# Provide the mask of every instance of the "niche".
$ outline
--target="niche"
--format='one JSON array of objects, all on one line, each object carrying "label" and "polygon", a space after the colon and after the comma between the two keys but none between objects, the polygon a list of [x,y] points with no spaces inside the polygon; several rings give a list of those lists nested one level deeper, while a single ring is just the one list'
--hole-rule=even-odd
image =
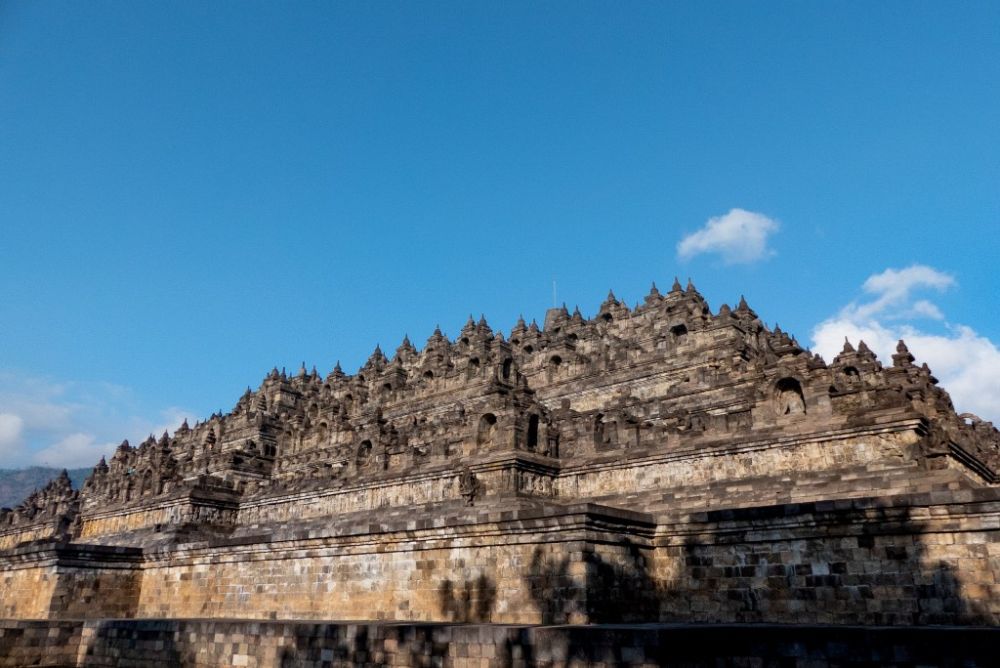
[{"label": "niche", "polygon": [[153,492],[153,474],[151,470],[148,469],[144,472],[141,486],[140,495],[144,496],[148,494]]},{"label": "niche", "polygon": [[682,342],[687,336],[688,332],[686,325],[682,324],[678,324],[670,327],[670,332],[675,342],[678,343]]},{"label": "niche", "polygon": [[360,445],[357,452],[356,461],[357,468],[362,468],[366,467],[371,463],[372,457],[373,447],[370,440],[364,440]]},{"label": "niche", "polygon": [[777,408],[778,415],[783,416],[801,415],[806,413],[806,407],[802,390],[801,385],[798,380],[791,378],[784,378],[779,380],[775,387]]},{"label": "niche", "polygon": [[502,378],[505,380],[509,380],[511,375],[512,367],[512,358],[505,358],[502,365]]},{"label": "niche", "polygon": [[495,415],[491,413],[487,413],[480,418],[477,433],[477,437],[476,442],[478,446],[489,446],[493,444],[496,432],[497,419]]},{"label": "niche", "polygon": [[530,451],[536,451],[538,445],[539,423],[539,416],[535,414],[531,414],[529,417],[526,444],[526,449]]},{"label": "niche", "polygon": [[316,444],[320,447],[326,446],[329,439],[329,428],[326,422],[320,422],[316,430]]},{"label": "niche", "polygon": [[606,449],[616,446],[618,441],[618,434],[617,423],[613,420],[607,420],[603,414],[596,414],[594,422],[594,444],[597,449]]}]

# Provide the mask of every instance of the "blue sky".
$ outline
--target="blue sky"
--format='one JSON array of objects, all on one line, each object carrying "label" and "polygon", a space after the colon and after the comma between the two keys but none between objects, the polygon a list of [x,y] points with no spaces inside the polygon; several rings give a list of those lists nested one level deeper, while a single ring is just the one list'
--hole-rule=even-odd
[{"label": "blue sky", "polygon": [[247,384],[255,387],[271,366],[359,367],[377,343],[392,351],[406,332],[418,344],[438,325],[453,336],[471,312],[508,331],[520,313],[541,320],[557,283],[558,299],[591,315],[610,288],[631,302],[642,298],[651,283],[691,277],[714,308],[743,294],[762,317],[826,353],[845,335],[864,336],[881,352],[903,334],[920,361],[927,360],[963,409],[1000,420],[1000,324],[995,273],[1000,224],[1000,3],[455,3],[46,2],[0,2],[0,466],[90,464],[113,444],[232,406]]}]

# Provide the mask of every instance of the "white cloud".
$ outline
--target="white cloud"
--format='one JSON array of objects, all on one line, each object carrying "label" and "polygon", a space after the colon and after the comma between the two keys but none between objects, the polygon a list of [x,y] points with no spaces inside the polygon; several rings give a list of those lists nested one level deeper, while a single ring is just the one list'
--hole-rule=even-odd
[{"label": "white cloud", "polygon": [[[888,269],[881,273],[870,276],[863,285],[865,292],[875,295],[876,299],[866,304],[859,305],[853,304],[848,307],[856,310],[855,317],[863,318],[886,312],[890,308],[906,303],[915,289],[928,288],[942,291],[955,285],[954,278],[925,265],[913,265],[902,270]],[[931,304],[925,300],[920,300],[914,307],[927,309]],[[940,318],[940,311],[936,312]]]},{"label": "white cloud", "polygon": [[682,259],[688,259],[700,254],[718,254],[725,264],[742,264],[755,262],[771,256],[775,253],[767,245],[768,237],[779,229],[778,222],[762,214],[735,208],[722,216],[710,218],[703,228],[683,238],[677,245],[678,256]]},{"label": "white cloud", "polygon": [[[995,343],[965,325],[948,322],[935,304],[925,300],[912,301],[914,291],[921,289],[944,290],[957,284],[953,277],[926,266],[916,265],[902,270],[889,269],[868,279],[862,288],[875,298],[865,304],[853,302],[842,309],[839,313],[816,326],[813,332],[813,349],[830,361],[842,348],[845,336],[855,344],[863,339],[885,364],[891,364],[891,356],[899,339],[904,339],[918,363],[926,362],[945,390],[949,392],[958,411],[975,413],[988,420],[1000,422],[1000,350]],[[943,331],[935,333],[923,330],[911,321],[917,318],[929,318],[942,321]]]},{"label": "white cloud", "polygon": [[919,300],[913,304],[912,312],[915,316],[928,318],[936,320],[944,320],[944,315],[936,305],[926,300]]},{"label": "white cloud", "polygon": [[174,431],[185,418],[193,421],[193,412],[175,407],[159,410],[150,410],[141,404],[128,388],[101,382],[65,382],[7,371],[0,371],[0,443],[0,466],[7,468],[37,464],[68,468],[94,465],[102,455],[109,455],[123,438],[127,438],[135,444],[151,433],[158,435],[165,430]]},{"label": "white cloud", "polygon": [[9,449],[19,447],[24,425],[24,421],[20,416],[10,413],[0,413],[0,453],[6,455]]},{"label": "white cloud", "polygon": [[116,446],[116,442],[99,442],[93,434],[73,433],[55,443],[36,452],[32,456],[32,462],[39,465],[60,468],[74,468],[89,467],[95,465],[100,458],[112,454]]}]

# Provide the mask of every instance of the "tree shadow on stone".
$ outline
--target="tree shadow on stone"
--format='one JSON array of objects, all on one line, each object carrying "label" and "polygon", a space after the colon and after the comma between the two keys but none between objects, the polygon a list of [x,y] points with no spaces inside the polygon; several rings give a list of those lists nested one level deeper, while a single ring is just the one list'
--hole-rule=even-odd
[{"label": "tree shadow on stone", "polygon": [[487,622],[491,620],[492,613],[497,596],[497,588],[493,580],[484,574],[481,574],[473,580],[457,584],[449,579],[445,579],[440,586],[438,594],[441,615],[449,621],[462,623]]},{"label": "tree shadow on stone", "polygon": [[[659,586],[659,622],[845,624],[898,626],[930,625],[990,626],[998,623],[984,602],[966,596],[977,587],[966,587],[967,579],[978,577],[974,572],[963,574],[941,556],[949,546],[930,543],[935,534],[927,521],[913,519],[910,508],[892,507],[869,507],[823,518],[818,530],[830,532],[820,537],[789,536],[761,541],[687,538],[681,546],[662,548],[678,569]],[[760,523],[785,512],[782,506],[749,510],[739,515],[750,524]],[[986,545],[961,546],[977,557],[972,561],[990,568]],[[726,522],[734,519],[724,511],[715,518]],[[816,517],[825,514],[808,509]]]},{"label": "tree shadow on stone", "polygon": [[186,648],[175,640],[175,632],[181,623],[173,620],[107,620],[88,624],[93,631],[81,641],[81,647],[78,653],[78,666],[87,668],[108,667],[123,665],[134,665],[149,668],[166,668],[176,666],[195,665],[197,648]]},{"label": "tree shadow on stone", "polygon": [[295,638],[281,648],[276,665],[286,668],[319,668],[329,666],[369,666],[402,665],[420,668],[445,665],[450,649],[449,628],[434,624],[331,624],[303,624],[296,629]]}]

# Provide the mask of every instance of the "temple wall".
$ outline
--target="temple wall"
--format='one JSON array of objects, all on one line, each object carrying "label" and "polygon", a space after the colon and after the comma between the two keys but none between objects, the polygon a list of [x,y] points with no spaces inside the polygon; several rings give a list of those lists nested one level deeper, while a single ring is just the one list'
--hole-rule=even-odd
[{"label": "temple wall", "polygon": [[0,533],[0,550],[4,550],[12,548],[20,544],[49,538],[53,536],[54,530],[53,522],[49,521],[44,523],[10,530]]},{"label": "temple wall", "polygon": [[827,666],[960,666],[972,668],[996,665],[996,631],[952,627],[871,629],[818,626],[705,625],[577,626],[526,627],[471,624],[397,624],[187,619],[183,620],[114,620],[62,622],[30,622],[0,621],[0,667],[167,668],[182,666],[201,668],[312,666],[451,666],[455,668],[504,668],[541,665],[557,668],[580,665],[645,667],[722,665],[727,666],[781,665],[790,668],[823,668]]},{"label": "temple wall", "polygon": [[0,618],[33,619],[90,618],[97,617],[126,617],[135,614],[140,585],[141,550],[98,546],[39,543],[6,552],[0,560],[3,568],[0,574]]},{"label": "temple wall", "polygon": [[89,510],[82,515],[82,525],[79,540],[82,542],[108,536],[115,536],[159,526],[166,527],[179,525],[190,522],[195,522],[208,525],[219,524],[231,524],[237,515],[237,505],[234,501],[193,498],[186,494],[178,498],[152,500],[139,506],[109,511]]},{"label": "temple wall", "polygon": [[943,624],[1000,626],[1000,500],[994,490],[960,492],[950,503],[933,503],[934,495],[915,495],[912,505],[898,503],[906,496],[891,500],[861,499],[693,514],[672,525],[662,525],[657,537],[657,555],[651,579],[657,583],[660,621],[909,625]]},{"label": "temple wall", "polygon": [[[886,430],[852,431],[838,435],[825,434],[821,437],[785,438],[769,441],[730,442],[723,446],[707,443],[702,450],[693,445],[682,451],[657,453],[631,460],[605,456],[606,461],[563,467],[556,483],[557,497],[582,498],[655,491],[676,491],[682,488],[690,488],[697,493],[700,486],[717,481],[737,482],[742,479],[786,473],[805,478],[801,472],[873,465],[884,467],[903,465],[913,445],[919,442],[920,437],[912,425]],[[790,493],[794,488],[794,479],[784,486]],[[864,494],[871,491],[859,487],[857,493]],[[733,496],[731,502],[739,502],[739,496]]]},{"label": "temple wall", "polygon": [[510,524],[444,522],[438,530],[374,533],[370,535],[216,547],[173,554],[161,561],[148,561],[144,571],[138,617],[365,619],[377,615],[378,620],[516,623],[615,623],[644,620],[726,623],[786,623],[900,625],[927,624],[1000,625],[1000,503],[989,489],[983,500],[942,503],[916,497],[908,508],[866,499],[814,504],[793,504],[665,518],[651,547],[646,526],[600,526],[605,521],[584,512],[534,517],[526,510]]},{"label": "temple wall", "polygon": [[[403,531],[373,526],[371,535],[339,528],[335,537],[285,541],[247,538],[246,544],[174,552],[148,560],[143,571],[138,617],[197,617],[331,619],[539,623],[552,617],[547,611],[557,604],[563,622],[587,621],[587,568],[584,555],[591,550],[590,541],[621,542],[628,528],[592,509],[577,509],[556,508],[544,513],[534,510],[507,511],[505,522],[459,519],[434,520],[434,528]],[[610,562],[619,558],[614,548],[608,548]]]},{"label": "temple wall", "polygon": [[58,578],[54,564],[35,563],[31,564],[5,564],[0,579],[0,618],[9,619],[47,619],[50,615],[50,605]]},{"label": "temple wall", "polygon": [[[243,526],[335,516],[347,513],[414,506],[431,503],[456,502],[463,499],[459,483],[460,472],[450,467],[444,470],[383,479],[376,479],[340,487],[331,487],[242,501],[236,523]],[[478,499],[501,495],[514,496],[521,494],[551,497],[554,493],[553,471],[544,464],[539,465],[522,452],[516,455],[528,461],[518,461],[514,453],[504,453],[501,457],[470,462],[470,468],[475,471],[479,484]]]},{"label": "temple wall", "polygon": [[1000,489],[978,489],[903,496],[788,504],[653,517],[589,504],[498,510],[470,508],[422,522],[399,515],[381,520],[369,515],[338,524],[203,543],[147,550],[80,545],[30,546],[3,553],[0,585],[0,617],[30,619],[126,617],[171,618],[312,619],[539,624],[653,622],[903,625],[935,624],[1000,626]]},{"label": "temple wall", "polygon": [[[578,500],[663,491],[675,492],[686,487],[696,494],[701,486],[718,480],[736,483],[742,479],[786,473],[800,475],[802,471],[829,470],[869,466],[880,468],[901,467],[911,464],[912,450],[921,437],[913,420],[885,427],[764,440],[722,443],[705,439],[703,446],[694,438],[682,448],[611,450],[559,469],[534,468],[523,462],[516,464],[512,455],[494,461],[484,460],[470,464],[481,484],[480,498],[505,494]],[[236,523],[242,527],[275,522],[335,516],[341,514],[461,500],[457,471],[451,469],[386,479],[369,480],[361,483],[242,501]],[[859,486],[855,496],[871,492]],[[794,489],[794,479],[784,487]]]}]

